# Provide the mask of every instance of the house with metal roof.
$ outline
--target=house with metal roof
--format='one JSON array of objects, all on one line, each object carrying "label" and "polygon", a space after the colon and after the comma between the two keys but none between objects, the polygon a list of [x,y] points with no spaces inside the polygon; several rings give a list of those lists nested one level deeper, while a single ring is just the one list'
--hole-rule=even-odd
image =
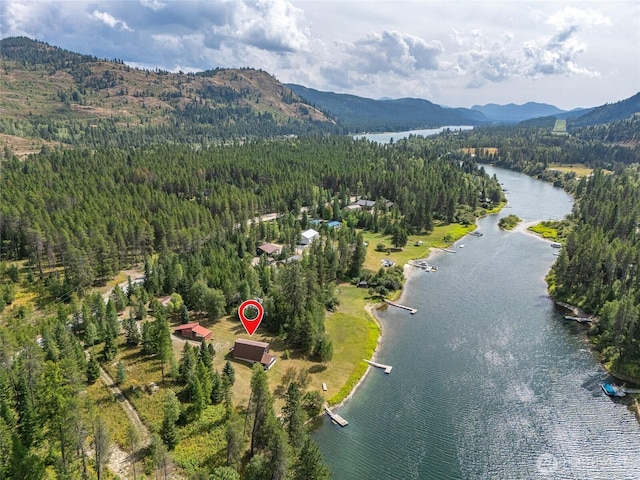
[{"label": "house with metal roof", "polygon": [[269,353],[269,343],[240,338],[235,340],[234,346],[232,352],[233,358],[251,363],[252,364],[258,362],[267,370],[271,368],[276,361],[276,357]]}]

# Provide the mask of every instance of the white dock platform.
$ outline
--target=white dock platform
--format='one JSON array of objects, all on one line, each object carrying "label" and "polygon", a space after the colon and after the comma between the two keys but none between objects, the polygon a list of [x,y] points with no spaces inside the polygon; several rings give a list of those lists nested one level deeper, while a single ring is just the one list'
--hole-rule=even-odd
[{"label": "white dock platform", "polygon": [[381,364],[370,360],[363,360],[372,366],[383,369],[386,374],[390,373],[393,367],[388,365]]},{"label": "white dock platform", "polygon": [[389,305],[399,308],[409,311],[409,313],[413,315],[413,314],[417,313],[417,309],[403,305],[398,304],[385,299],[384,301]]},{"label": "white dock platform", "polygon": [[344,427],[348,425],[348,421],[347,421],[339,415],[333,412],[332,411],[326,404],[324,407],[327,414],[331,419],[333,422],[341,426],[342,427]]}]

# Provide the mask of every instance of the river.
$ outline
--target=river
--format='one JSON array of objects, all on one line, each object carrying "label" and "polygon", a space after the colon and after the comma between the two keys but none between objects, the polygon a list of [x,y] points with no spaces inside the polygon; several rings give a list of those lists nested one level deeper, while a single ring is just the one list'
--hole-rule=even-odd
[{"label": "river", "polygon": [[474,128],[473,126],[462,125],[458,126],[449,126],[427,129],[422,129],[406,131],[396,132],[371,133],[353,136],[355,139],[366,138],[372,141],[383,143],[388,143],[394,139],[398,139],[408,137],[409,135],[424,136],[431,136],[442,132],[445,130],[457,131],[464,130],[470,130]]},{"label": "river", "polygon": [[640,430],[637,419],[628,407],[629,399],[613,400],[603,394],[599,385],[608,377],[587,344],[582,325],[565,321],[547,296],[545,276],[556,257],[549,243],[519,229],[509,232],[498,229],[497,222],[502,217],[513,213],[527,222],[562,218],[571,210],[572,200],[564,191],[516,172],[486,167],[491,174],[495,172],[507,191],[508,205],[502,212],[479,220],[480,237],[468,236],[454,244],[455,253],[436,253],[429,261],[438,267],[438,272],[415,271],[407,281],[400,303],[419,309],[415,315],[392,307],[377,313],[383,329],[382,343],[374,357],[380,362],[394,366],[390,375],[373,368],[352,398],[335,410],[351,423],[342,429],[326,419],[314,435],[335,480],[424,479],[640,479]]}]

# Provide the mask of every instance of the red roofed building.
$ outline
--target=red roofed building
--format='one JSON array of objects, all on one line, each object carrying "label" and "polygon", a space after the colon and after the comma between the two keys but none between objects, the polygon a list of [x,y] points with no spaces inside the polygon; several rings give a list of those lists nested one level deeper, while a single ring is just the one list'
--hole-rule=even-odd
[{"label": "red roofed building", "polygon": [[174,333],[178,334],[186,338],[198,340],[202,340],[203,339],[208,340],[212,337],[212,332],[203,326],[199,325],[199,322],[195,322],[193,323],[183,324],[176,327]]},{"label": "red roofed building", "polygon": [[254,363],[258,362],[262,364],[265,370],[270,369],[276,361],[276,357],[269,353],[269,344],[264,342],[255,341],[246,339],[236,339],[233,349],[233,357],[236,359],[247,361],[253,364]]}]

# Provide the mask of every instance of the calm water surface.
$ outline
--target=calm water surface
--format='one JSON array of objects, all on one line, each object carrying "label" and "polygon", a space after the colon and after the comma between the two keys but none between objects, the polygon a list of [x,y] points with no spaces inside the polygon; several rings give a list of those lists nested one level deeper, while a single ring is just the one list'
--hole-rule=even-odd
[{"label": "calm water surface", "polygon": [[354,136],[357,139],[362,138],[366,138],[373,141],[381,143],[388,143],[393,139],[398,139],[406,137],[410,135],[423,136],[432,136],[447,130],[455,131],[458,130],[470,130],[474,128],[473,126],[466,126],[448,126],[430,129],[422,129],[398,132],[373,133]]},{"label": "calm water surface", "polygon": [[336,480],[363,479],[640,479],[640,426],[624,402],[604,397],[599,386],[607,377],[583,339],[583,326],[565,322],[547,297],[544,277],[555,258],[550,244],[522,231],[503,232],[496,226],[500,217],[514,213],[526,222],[561,218],[571,210],[571,198],[561,190],[514,172],[486,167],[503,182],[510,203],[501,213],[479,220],[480,237],[467,236],[455,245],[456,254],[438,253],[429,260],[440,269],[434,273],[417,271],[406,284],[401,302],[419,309],[416,316],[392,307],[377,314],[383,326],[383,341],[375,356],[379,362],[394,365],[390,376],[377,369],[371,370],[354,397],[336,410],[351,423],[344,429],[325,421],[314,435]]}]

